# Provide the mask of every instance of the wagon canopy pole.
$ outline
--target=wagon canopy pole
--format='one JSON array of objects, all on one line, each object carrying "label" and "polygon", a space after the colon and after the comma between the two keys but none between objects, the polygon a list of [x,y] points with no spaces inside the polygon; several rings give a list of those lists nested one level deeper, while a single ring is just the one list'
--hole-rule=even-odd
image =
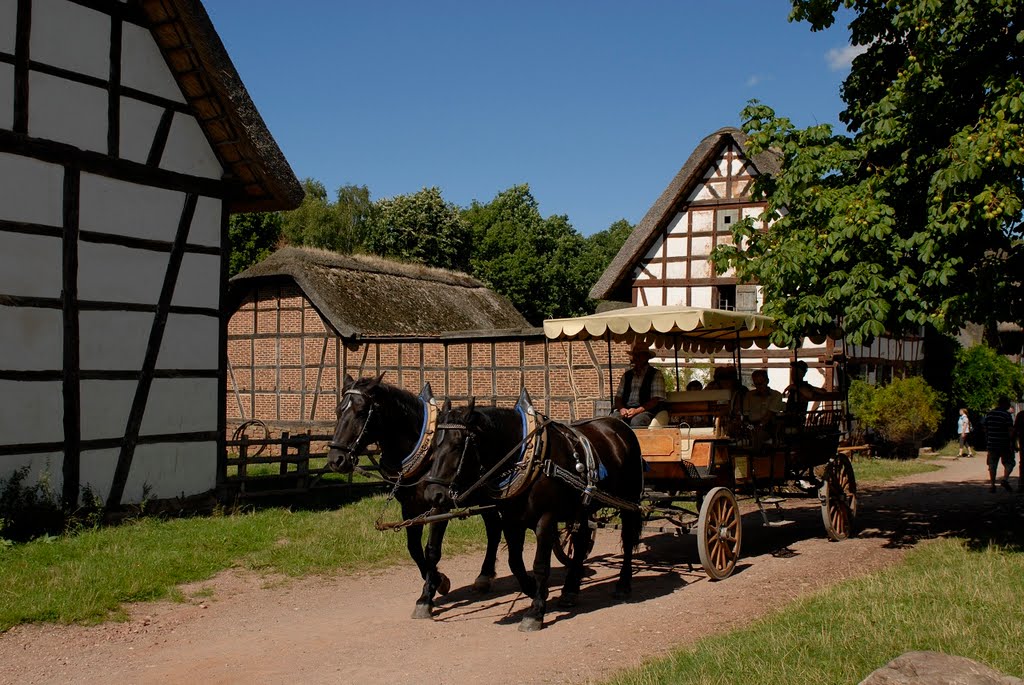
[{"label": "wagon canopy pole", "polygon": [[609,414],[614,407],[614,396],[615,392],[614,388],[612,359],[611,336],[611,331],[609,327],[606,333],[608,360],[608,370],[609,392]]},{"label": "wagon canopy pole", "polygon": [[673,334],[673,345],[675,369],[676,391],[680,391],[680,377],[678,355],[678,349],[679,345],[678,334]]},{"label": "wagon canopy pole", "polygon": [[740,383],[742,380],[742,356],[740,352],[740,332],[738,328],[736,331],[736,344],[734,352],[734,357],[737,369],[737,377]]}]

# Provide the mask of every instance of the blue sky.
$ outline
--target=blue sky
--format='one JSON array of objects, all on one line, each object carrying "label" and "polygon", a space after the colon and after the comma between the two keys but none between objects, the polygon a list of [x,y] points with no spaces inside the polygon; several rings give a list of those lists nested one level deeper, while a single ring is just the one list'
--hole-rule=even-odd
[{"label": "blue sky", "polygon": [[205,0],[207,10],[256,105],[298,177],[316,177],[332,192],[342,184],[367,185],[374,200],[438,185],[446,200],[466,207],[474,200],[485,202],[513,184],[529,183],[543,215],[562,214],[585,236],[621,218],[637,223],[703,137],[723,126],[739,126],[739,111],[755,97],[802,125],[838,122],[840,85],[847,72],[848,32],[844,23],[826,32],[812,33],[806,24],[788,24],[788,0],[561,1],[365,0],[359,2],[315,0]]}]

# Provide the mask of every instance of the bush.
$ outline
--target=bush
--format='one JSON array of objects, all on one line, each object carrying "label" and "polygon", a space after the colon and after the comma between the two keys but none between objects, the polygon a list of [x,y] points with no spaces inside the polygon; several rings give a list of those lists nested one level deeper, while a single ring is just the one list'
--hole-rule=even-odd
[{"label": "bush", "polygon": [[987,345],[982,344],[960,350],[956,356],[956,361],[953,371],[953,392],[959,406],[965,407],[975,412],[985,412],[995,406],[999,397],[1004,396],[1014,399],[1020,398],[1024,391],[1024,371],[1008,359]]},{"label": "bush", "polygon": [[58,498],[50,486],[49,480],[46,473],[33,485],[25,485],[29,470],[26,466],[13,472],[6,480],[0,481],[0,540],[24,541],[40,535],[61,532],[63,525],[63,517]]},{"label": "bush", "polygon": [[918,443],[934,434],[938,427],[942,417],[943,396],[919,377],[897,379],[885,387],[874,387],[862,381],[854,381],[850,389],[850,412],[864,427],[873,429],[885,442],[896,444]]}]

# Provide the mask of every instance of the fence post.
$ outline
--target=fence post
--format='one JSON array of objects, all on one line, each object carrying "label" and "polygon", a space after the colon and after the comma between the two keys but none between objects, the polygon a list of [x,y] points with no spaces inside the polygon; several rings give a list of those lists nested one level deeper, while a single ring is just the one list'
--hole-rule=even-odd
[{"label": "fence post", "polygon": [[289,443],[290,433],[284,430],[281,435],[281,446],[280,455],[281,459],[280,464],[280,475],[284,476],[287,472],[288,447]]},{"label": "fence post", "polygon": [[247,468],[248,450],[249,442],[244,433],[240,440],[239,451],[238,476],[240,483],[240,492],[245,494],[245,487],[247,475]]},{"label": "fence post", "polygon": [[311,431],[307,430],[303,441],[298,446],[298,455],[297,470],[298,480],[297,485],[299,489],[306,490],[309,486],[308,481],[311,435]]}]

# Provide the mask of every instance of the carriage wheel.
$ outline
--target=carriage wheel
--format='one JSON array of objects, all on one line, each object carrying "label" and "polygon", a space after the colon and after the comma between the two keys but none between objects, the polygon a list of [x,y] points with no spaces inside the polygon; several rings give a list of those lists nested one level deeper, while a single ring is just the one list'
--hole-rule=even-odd
[{"label": "carriage wheel", "polygon": [[823,523],[829,539],[837,541],[846,539],[854,535],[854,526],[857,510],[856,480],[852,464],[846,455],[837,455],[826,466],[823,478],[824,482],[819,491]]},{"label": "carriage wheel", "polygon": [[[574,548],[572,534],[572,526],[569,524],[561,524],[558,529],[558,536],[553,548],[553,552],[556,558],[565,566],[569,566],[573,560]],[[593,529],[587,526],[587,531],[588,535],[587,539],[586,556],[590,554],[593,549],[595,538]]]},{"label": "carriage wheel", "polygon": [[724,487],[715,487],[703,498],[697,524],[697,539],[699,556],[705,572],[712,580],[720,580],[726,578],[732,574],[740,554],[742,531],[742,523],[738,504],[732,491]]}]

